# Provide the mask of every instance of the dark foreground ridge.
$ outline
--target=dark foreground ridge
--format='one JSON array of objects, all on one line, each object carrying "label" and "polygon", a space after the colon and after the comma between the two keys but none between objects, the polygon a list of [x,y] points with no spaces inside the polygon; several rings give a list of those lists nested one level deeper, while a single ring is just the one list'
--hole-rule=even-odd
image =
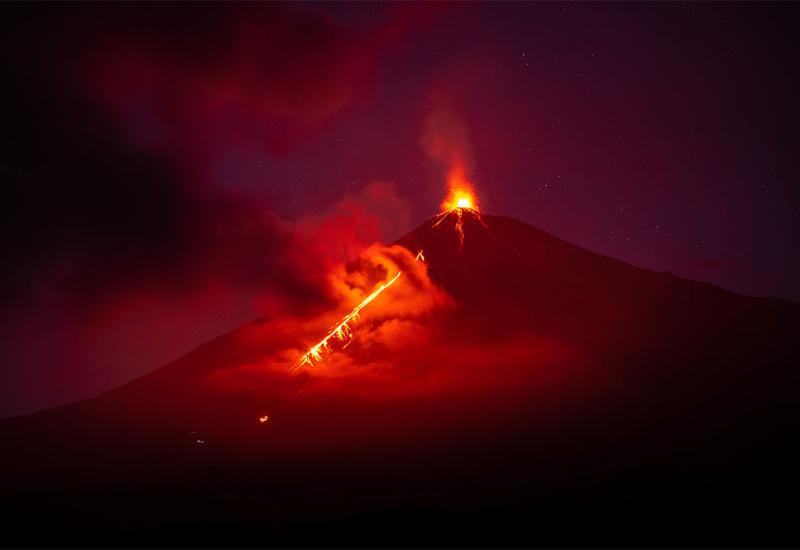
[{"label": "dark foreground ridge", "polygon": [[[241,389],[221,383],[223,372],[254,362],[280,344],[268,329],[255,341],[248,332],[270,324],[263,319],[224,335],[151,374],[97,398],[27,416],[0,421],[4,482],[0,489],[6,508],[0,527],[7,545],[432,546],[799,545],[795,503],[800,483],[798,468],[800,355],[796,341],[800,307],[781,300],[743,297],[716,287],[641,269],[584,250],[515,220],[466,212],[463,216],[465,239],[460,247],[452,216],[435,227],[431,220],[397,242],[413,252],[424,249],[431,278],[455,299],[454,308],[429,320],[429,337],[389,360],[403,376],[373,386],[380,396],[391,388],[393,398],[369,399],[358,393],[303,393],[305,378],[268,375]],[[263,425],[255,421],[267,408],[271,419]],[[360,358],[357,340],[347,351]]]}]

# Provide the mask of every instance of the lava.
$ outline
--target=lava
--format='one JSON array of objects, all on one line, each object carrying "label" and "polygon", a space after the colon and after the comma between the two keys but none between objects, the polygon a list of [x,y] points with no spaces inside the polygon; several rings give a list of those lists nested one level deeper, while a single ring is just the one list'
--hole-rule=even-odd
[{"label": "lava", "polygon": [[[345,347],[352,341],[353,333],[350,323],[357,320],[361,311],[387,288],[396,282],[402,274],[402,271],[398,271],[396,275],[386,283],[382,284],[360,303],[337,325],[319,342],[308,350],[305,354],[301,356],[297,364],[293,367],[292,371],[295,371],[304,365],[314,366],[314,364],[322,361],[325,354],[332,352],[331,341],[336,342],[343,343]],[[414,261],[426,261],[421,249],[416,256]]]},{"label": "lava", "polygon": [[463,171],[459,168],[454,168],[450,173],[448,177],[448,191],[444,200],[440,206],[443,212],[453,211],[454,209],[467,208],[479,212],[480,210],[477,195],[472,185],[465,177]]},{"label": "lava", "polygon": [[441,205],[443,211],[434,218],[435,221],[432,227],[436,227],[440,224],[451,214],[456,215],[455,229],[458,235],[459,241],[459,252],[463,249],[464,238],[463,217],[464,210],[471,212],[483,225],[483,222],[480,216],[476,194],[472,187],[466,180],[460,179],[453,180],[451,176],[450,189],[446,198]]}]

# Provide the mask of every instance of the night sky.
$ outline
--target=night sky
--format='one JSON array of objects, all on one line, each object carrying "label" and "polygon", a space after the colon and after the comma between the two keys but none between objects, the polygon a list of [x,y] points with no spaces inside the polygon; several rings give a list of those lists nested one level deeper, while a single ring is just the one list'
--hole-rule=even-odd
[{"label": "night sky", "polygon": [[3,5],[1,95],[5,106],[0,169],[6,193],[2,202],[0,388],[0,416],[23,413],[99,393],[150,371],[246,321],[282,310],[311,311],[325,306],[325,271],[375,241],[392,242],[435,214],[445,192],[445,174],[455,160],[467,166],[485,212],[517,218],[582,247],[643,267],[712,283],[739,293],[800,301],[800,196],[795,132],[800,125],[800,78],[797,71],[799,6],[791,4],[567,3],[370,4],[275,4]]}]

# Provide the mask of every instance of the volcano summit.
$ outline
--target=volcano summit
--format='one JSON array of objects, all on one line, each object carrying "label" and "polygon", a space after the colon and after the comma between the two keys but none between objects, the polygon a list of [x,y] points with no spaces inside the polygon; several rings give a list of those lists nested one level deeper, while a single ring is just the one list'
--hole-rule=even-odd
[{"label": "volcano summit", "polygon": [[[798,306],[781,300],[740,296],[713,286],[639,268],[586,251],[518,221],[460,208],[428,221],[390,246],[343,269],[343,281],[387,282],[401,268],[404,274],[366,310],[345,350],[291,373],[300,351],[320,337],[341,312],[317,320],[261,319],[213,340],[163,368],[99,397],[0,423],[4,500],[14,504],[1,521],[6,540],[22,544],[109,544],[110,537],[124,533],[131,545],[173,540],[180,545],[366,545],[645,545],[655,531],[664,545],[681,543],[739,545],[796,539],[795,508],[775,496],[793,499],[800,488],[798,469]],[[421,249],[427,261],[413,262]]]}]

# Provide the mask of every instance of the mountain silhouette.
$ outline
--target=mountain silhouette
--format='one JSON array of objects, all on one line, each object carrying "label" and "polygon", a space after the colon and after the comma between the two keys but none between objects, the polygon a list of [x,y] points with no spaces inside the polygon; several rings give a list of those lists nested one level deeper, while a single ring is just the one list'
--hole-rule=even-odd
[{"label": "mountain silhouette", "polygon": [[518,221],[462,209],[432,218],[396,243],[414,254],[423,250],[429,279],[450,298],[447,305],[410,319],[382,321],[381,330],[398,344],[358,336],[332,360],[345,374],[327,375],[326,362],[298,374],[263,366],[264,359],[314,342],[277,319],[261,319],[217,338],[153,373],[92,399],[0,422],[5,479],[0,492],[10,509],[0,522],[7,541],[20,545],[114,545],[118,544],[392,546],[763,545],[800,541],[794,528],[798,490],[798,388],[800,306],[783,300],[744,297],[714,286],[639,268],[585,250]]}]

